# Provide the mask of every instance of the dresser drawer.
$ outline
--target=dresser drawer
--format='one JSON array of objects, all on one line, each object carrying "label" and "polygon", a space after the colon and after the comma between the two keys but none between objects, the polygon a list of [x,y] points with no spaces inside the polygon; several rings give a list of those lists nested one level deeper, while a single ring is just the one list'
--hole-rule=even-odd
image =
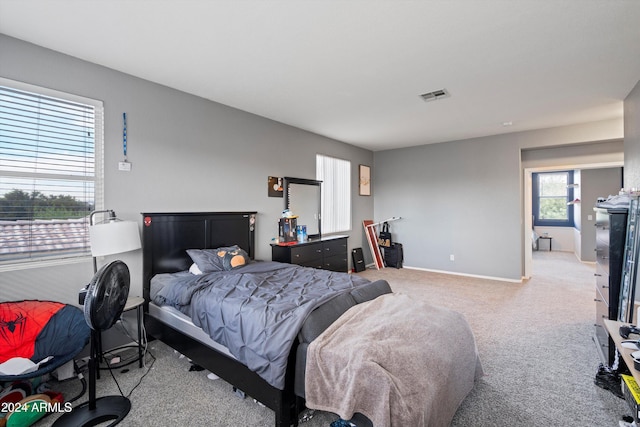
[{"label": "dresser drawer", "polygon": [[595,279],[596,277],[596,287],[598,291],[601,295],[607,305],[609,305],[610,294],[609,283],[610,279],[608,274],[598,265],[596,268]]},{"label": "dresser drawer", "polygon": [[323,258],[323,269],[332,271],[341,272],[346,272],[348,268],[348,260],[346,256],[342,255],[336,255],[332,256]]},{"label": "dresser drawer", "polygon": [[602,354],[609,358],[609,363],[613,363],[613,361],[609,355],[610,354],[609,345],[609,337],[607,332],[603,324],[595,324],[595,336],[597,345],[601,348]]},{"label": "dresser drawer", "polygon": [[603,270],[607,274],[609,274],[610,256],[609,246],[602,245],[598,244],[596,248],[596,260],[597,266]]},{"label": "dresser drawer", "polygon": [[598,288],[596,288],[595,296],[596,308],[596,324],[604,325],[603,319],[609,319],[609,305]]},{"label": "dresser drawer", "polygon": [[596,315],[594,327],[595,327],[595,335],[596,341],[599,347],[601,347],[602,354],[609,358],[609,337],[604,325],[604,319],[609,319],[609,308],[607,304],[602,300],[599,290],[596,290]]},{"label": "dresser drawer", "polygon": [[312,245],[306,245],[298,247],[291,247],[291,263],[295,264],[308,266],[308,264],[313,264],[317,261],[321,265],[322,255],[322,248],[321,244],[316,244]]},{"label": "dresser drawer", "polygon": [[317,259],[298,264],[299,265],[305,267],[309,267],[319,269],[323,269],[324,267],[323,261],[321,258]]},{"label": "dresser drawer", "polygon": [[336,255],[341,255],[346,254],[347,250],[347,243],[346,239],[336,239],[338,240],[323,242],[323,257],[330,257]]},{"label": "dresser drawer", "polygon": [[609,229],[610,225],[610,219],[609,214],[607,210],[603,208],[599,209],[594,209],[596,215],[595,222],[595,226],[599,228]]},{"label": "dresser drawer", "polygon": [[609,246],[610,240],[610,231],[608,227],[605,227],[596,225],[596,239],[597,245],[600,245]]}]

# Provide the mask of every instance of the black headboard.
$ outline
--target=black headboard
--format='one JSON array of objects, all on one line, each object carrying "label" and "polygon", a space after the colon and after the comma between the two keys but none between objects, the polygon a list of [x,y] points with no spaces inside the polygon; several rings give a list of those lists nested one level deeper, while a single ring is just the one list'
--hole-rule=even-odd
[{"label": "black headboard", "polygon": [[192,262],[187,253],[186,249],[206,249],[234,245],[238,245],[248,253],[250,258],[254,258],[256,212],[188,212],[186,213],[142,213],[143,219],[143,292],[145,300],[149,302],[149,288],[151,279],[155,274],[166,273],[188,270]]}]

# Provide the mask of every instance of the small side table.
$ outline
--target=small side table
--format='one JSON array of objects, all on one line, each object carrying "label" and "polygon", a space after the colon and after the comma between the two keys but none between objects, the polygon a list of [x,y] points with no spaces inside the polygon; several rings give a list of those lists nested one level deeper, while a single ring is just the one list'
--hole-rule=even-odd
[{"label": "small side table", "polygon": [[125,312],[131,310],[135,308],[137,311],[137,315],[138,353],[139,368],[143,368],[143,351],[142,336],[143,308],[144,298],[140,297],[129,297],[122,312]]},{"label": "small side table", "polygon": [[[138,350],[138,356],[139,368],[143,368],[143,361],[144,353],[143,355],[142,334],[143,310],[144,297],[128,297],[122,313],[131,310],[135,308],[137,311],[137,330],[138,340],[137,344]],[[102,348],[102,339],[101,334],[98,334],[98,342],[95,349],[95,356],[98,363],[104,359]],[[100,379],[100,368],[97,371],[97,379]],[[117,347],[118,348],[128,347],[128,345],[125,346]]]},{"label": "small side table", "polygon": [[548,240],[549,244],[549,251],[552,251],[552,237],[550,236],[539,236],[538,239],[538,245],[537,250],[540,250],[540,244],[539,240],[545,239],[543,240]]}]

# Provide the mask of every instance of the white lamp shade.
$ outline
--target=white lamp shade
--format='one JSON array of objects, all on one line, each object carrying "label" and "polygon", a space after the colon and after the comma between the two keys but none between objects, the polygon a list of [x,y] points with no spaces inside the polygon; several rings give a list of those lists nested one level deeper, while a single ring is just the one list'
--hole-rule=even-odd
[{"label": "white lamp shade", "polygon": [[91,252],[94,257],[114,254],[131,251],[141,248],[141,243],[137,224],[132,221],[110,221],[105,223],[94,225],[89,227],[89,234],[91,246]]}]

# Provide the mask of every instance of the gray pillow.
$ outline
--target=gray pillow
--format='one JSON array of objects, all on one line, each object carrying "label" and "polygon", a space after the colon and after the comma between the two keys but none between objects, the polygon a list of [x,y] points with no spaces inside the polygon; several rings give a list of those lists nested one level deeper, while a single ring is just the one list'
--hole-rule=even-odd
[{"label": "gray pillow", "polygon": [[247,253],[237,245],[217,248],[213,249],[190,249],[186,251],[193,261],[203,273],[230,270],[240,267],[249,263],[250,259]]}]

